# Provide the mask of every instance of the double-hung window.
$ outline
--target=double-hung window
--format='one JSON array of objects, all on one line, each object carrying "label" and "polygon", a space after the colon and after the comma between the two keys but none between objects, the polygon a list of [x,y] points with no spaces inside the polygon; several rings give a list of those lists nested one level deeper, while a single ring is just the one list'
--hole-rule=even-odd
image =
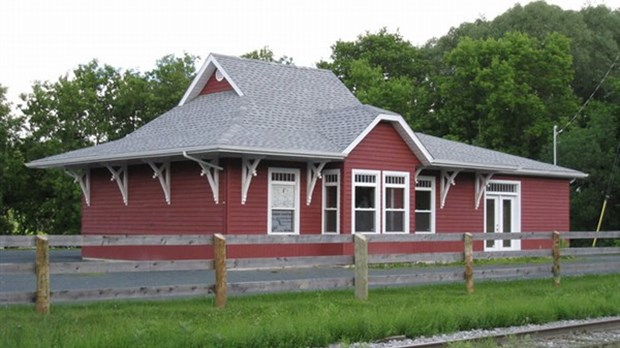
[{"label": "double-hung window", "polygon": [[416,184],[415,197],[415,218],[416,232],[421,233],[435,233],[435,177],[418,176]]},{"label": "double-hung window", "polygon": [[325,170],[323,173],[323,190],[322,194],[323,200],[322,204],[323,208],[322,223],[322,232],[325,234],[339,234],[339,214],[340,198],[339,189],[340,179],[339,169],[333,170]]},{"label": "double-hung window", "polygon": [[299,184],[300,170],[287,168],[269,168],[268,217],[268,230],[270,234],[299,234],[299,202],[300,198],[299,189]]},{"label": "double-hung window", "polygon": [[386,233],[409,233],[409,173],[405,172],[386,172],[383,172],[383,231]]},{"label": "double-hung window", "polygon": [[379,208],[380,202],[379,197],[380,171],[362,170],[353,170],[352,174],[353,178],[352,203],[353,203],[353,217],[352,221],[353,225],[353,232],[358,233],[379,233]]}]

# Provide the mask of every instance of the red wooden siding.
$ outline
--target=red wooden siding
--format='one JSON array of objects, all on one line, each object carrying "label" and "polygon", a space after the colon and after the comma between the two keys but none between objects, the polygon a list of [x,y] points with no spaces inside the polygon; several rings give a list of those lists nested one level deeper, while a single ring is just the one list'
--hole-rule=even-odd
[{"label": "red wooden siding", "polygon": [[[146,165],[128,166],[128,205],[125,206],[116,182],[110,180],[110,174],[106,168],[92,169],[91,174],[91,207],[84,206],[82,212],[82,234],[193,234],[222,232],[224,228],[223,205],[214,203],[212,192],[206,179],[200,176],[200,166],[191,162],[176,162],[171,164],[171,205],[165,202],[164,195],[158,179],[152,179],[153,171]],[[106,258],[124,258],[127,253],[134,253],[134,259],[143,259],[160,255],[153,247],[134,247],[112,248],[86,247],[83,251],[83,257]],[[182,258],[202,258],[206,251],[194,247],[181,254]],[[226,177],[220,175],[220,185],[226,186]],[[117,250],[111,255],[107,255],[112,249]],[[167,247],[172,252],[175,256],[174,248]]]},{"label": "red wooden siding", "polygon": [[[521,181],[521,230],[529,232],[552,231],[566,231],[570,230],[570,206],[569,180],[565,179],[542,178],[530,177],[497,177],[503,179]],[[521,242],[521,249],[530,249],[547,248],[551,247],[551,241],[526,240]]]},{"label": "red wooden siding", "polygon": [[[419,160],[415,156],[393,126],[389,123],[385,122],[381,122],[350,152],[349,156],[345,159],[343,167],[341,191],[341,233],[351,233],[352,228],[351,224],[352,214],[351,209],[352,189],[352,170],[357,169],[363,169],[387,171],[395,171],[408,172],[410,179],[410,206],[413,207],[415,200],[415,182],[414,178],[416,166],[420,164]],[[415,227],[415,216],[410,216],[410,231],[414,231]]]},{"label": "red wooden siding", "polygon": [[[311,205],[306,205],[307,179],[307,170],[306,163],[300,162],[262,161],[257,168],[257,176],[253,177],[247,196],[246,204],[241,204],[241,159],[229,160],[226,169],[228,179],[228,193],[226,215],[227,234],[254,234],[267,235],[268,204],[268,168],[295,168],[300,169],[300,234],[321,234],[322,182],[318,180],[313,192]],[[339,244],[331,245],[310,244],[312,245],[268,245],[246,246],[230,246],[228,251],[231,258],[250,257],[280,257],[295,256],[336,255],[341,254],[342,248]]]},{"label": "red wooden siding", "polygon": [[209,79],[202,90],[199,95],[202,95],[214,93],[230,90],[233,88],[225,78],[221,81],[217,81],[215,77],[216,73],[213,73],[213,74]]},{"label": "red wooden siding", "polygon": [[[341,176],[341,233],[350,234],[352,230],[352,170],[358,169],[409,172],[410,208],[414,212],[415,202],[415,169],[420,163],[409,147],[390,123],[386,122],[381,122],[350,152],[349,156],[345,159]],[[374,254],[392,252],[390,253],[412,252],[419,247],[411,243],[375,243],[369,245],[369,252]],[[411,212],[409,221],[411,234],[415,229],[415,214]],[[352,254],[352,246],[344,246],[344,253]],[[379,189],[380,199],[383,202],[383,190]],[[382,220],[377,223],[381,226]]]}]

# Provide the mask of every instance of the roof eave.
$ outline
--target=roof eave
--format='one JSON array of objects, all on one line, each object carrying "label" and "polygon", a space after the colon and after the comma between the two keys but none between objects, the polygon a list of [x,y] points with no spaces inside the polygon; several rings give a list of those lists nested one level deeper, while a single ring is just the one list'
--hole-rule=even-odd
[{"label": "roof eave", "polygon": [[434,167],[441,168],[458,168],[481,171],[498,173],[499,174],[525,175],[530,176],[537,176],[561,178],[571,179],[576,178],[583,178],[588,177],[588,174],[577,171],[551,171],[530,169],[514,166],[488,165],[467,163],[463,162],[434,160],[429,167],[434,168]]},{"label": "roof eave", "polygon": [[124,154],[108,156],[94,156],[84,157],[67,160],[53,160],[49,161],[41,160],[37,160],[24,164],[29,168],[37,168],[41,169],[65,167],[77,167],[110,162],[119,162],[137,160],[144,160],[169,157],[174,156],[182,156],[183,151],[193,155],[217,154],[220,153],[235,154],[251,156],[260,156],[290,158],[316,159],[331,160],[342,160],[345,156],[340,153],[325,152],[317,151],[312,152],[300,151],[283,151],[275,149],[266,149],[243,147],[231,147],[215,147],[207,148],[201,147],[183,148],[179,148],[163,151],[150,151],[128,154]]}]

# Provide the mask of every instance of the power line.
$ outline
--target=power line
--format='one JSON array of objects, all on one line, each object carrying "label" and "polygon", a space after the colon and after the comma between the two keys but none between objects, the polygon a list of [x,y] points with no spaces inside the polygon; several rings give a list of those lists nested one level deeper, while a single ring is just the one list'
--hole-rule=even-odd
[{"label": "power line", "polygon": [[574,122],[581,112],[587,105],[594,96],[611,72],[615,66],[617,62],[620,57],[619,53],[615,58],[611,65],[588,98],[581,106],[571,119],[567,123],[564,127],[557,131],[557,134],[561,134],[572,122]]},{"label": "power line", "polygon": [[558,135],[562,133],[569,126],[575,121],[582,111],[588,104],[594,96],[598,90],[607,78],[615,66],[617,62],[620,57],[620,54],[617,54],[614,60],[607,71],[596,86],[594,90],[573,116],[567,123],[566,125],[559,130],[557,125],[553,125],[553,164],[557,166],[557,139]]}]

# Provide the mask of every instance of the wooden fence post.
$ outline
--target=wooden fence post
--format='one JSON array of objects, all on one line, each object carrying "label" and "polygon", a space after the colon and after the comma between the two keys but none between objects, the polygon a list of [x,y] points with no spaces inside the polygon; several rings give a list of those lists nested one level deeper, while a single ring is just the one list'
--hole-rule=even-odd
[{"label": "wooden fence post", "polygon": [[215,285],[215,307],[219,308],[223,308],[226,306],[227,298],[227,281],[226,258],[226,241],[224,236],[220,234],[214,234],[214,258],[215,278],[216,282]]},{"label": "wooden fence post", "polygon": [[465,272],[465,276],[466,288],[468,293],[474,293],[473,260],[473,237],[471,233],[464,233],[464,252]]},{"label": "wooden fence post", "polygon": [[354,234],[354,251],[355,273],[355,298],[359,300],[368,300],[368,264],[367,262],[368,246],[367,238],[361,234]]},{"label": "wooden fence post", "polygon": [[35,236],[36,254],[35,266],[36,280],[36,303],[35,307],[37,312],[43,314],[48,314],[50,310],[50,286],[49,263],[49,244],[47,236]]},{"label": "wooden fence post", "polygon": [[560,285],[560,243],[561,245],[560,233],[554,230],[553,235],[553,246],[552,253],[553,263],[552,267],[553,281],[554,286],[557,287]]}]

